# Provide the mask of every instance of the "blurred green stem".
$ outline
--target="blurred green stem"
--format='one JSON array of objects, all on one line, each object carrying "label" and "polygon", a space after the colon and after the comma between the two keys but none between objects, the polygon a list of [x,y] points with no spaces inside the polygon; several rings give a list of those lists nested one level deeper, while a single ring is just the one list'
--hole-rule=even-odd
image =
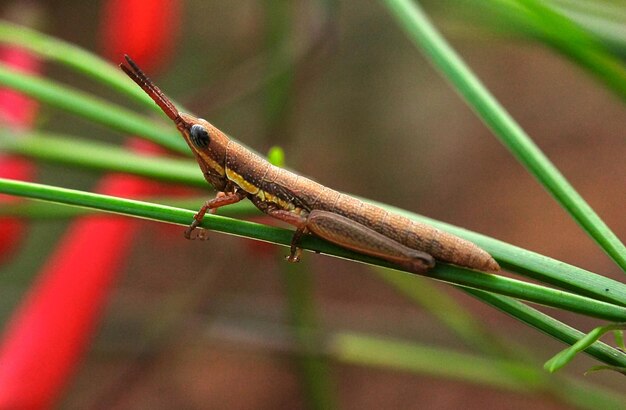
[{"label": "blurred green stem", "polygon": [[540,38],[556,50],[566,55],[591,72],[624,99],[626,99],[626,69],[621,61],[609,53],[599,40],[568,18],[558,10],[543,1],[531,0],[513,0],[516,4],[520,6],[527,15],[529,24],[533,26]]},{"label": "blurred green stem", "polygon": [[6,43],[19,46],[50,60],[61,63],[114,89],[131,98],[156,112],[160,112],[160,108],[156,106],[149,96],[128,79],[119,68],[112,65],[95,54],[74,45],[23,26],[0,19],[0,43]]},{"label": "blurred green stem", "polygon": [[[295,338],[301,353],[297,358],[307,398],[306,402],[312,408],[321,410],[336,408],[330,368],[326,357],[319,354],[318,347],[321,343],[318,324],[315,315],[315,307],[312,288],[312,276],[305,262],[298,265],[282,263],[280,267],[288,301],[288,305]],[[264,90],[265,94],[264,114],[266,125],[266,136],[271,138],[271,143],[280,145],[286,141],[285,125],[289,120],[296,60],[290,47],[293,36],[293,3],[280,0],[265,0],[266,34],[266,41],[268,61],[267,68],[269,80]],[[275,166],[284,167],[284,151],[279,147],[270,151],[269,160]]]},{"label": "blurred green stem", "polygon": [[395,271],[378,267],[372,267],[373,272],[379,277],[394,288],[398,292],[424,308],[455,333],[468,345],[477,350],[490,355],[496,355],[502,357],[510,357],[514,354],[518,359],[524,347],[515,344],[509,344],[489,331],[469,312],[457,303],[455,299],[439,288],[433,282],[421,277],[404,275]]},{"label": "blurred green stem", "polygon": [[326,357],[319,354],[319,346],[323,343],[317,321],[315,317],[315,305],[313,297],[312,286],[313,278],[305,260],[299,264],[281,263],[280,268],[286,291],[293,330],[299,352],[298,356],[299,364],[305,381],[304,385],[309,398],[308,402],[316,409],[332,409],[337,408],[334,398],[334,391],[329,364]]},{"label": "blurred green stem", "polygon": [[0,84],[8,86],[25,94],[50,105],[128,134],[144,136],[154,142],[177,152],[189,155],[189,149],[174,127],[166,127],[160,123],[102,99],[38,76],[22,73],[12,70],[0,62]]},{"label": "blurred green stem", "polygon": [[335,334],[330,342],[330,352],[340,361],[354,364],[394,369],[439,376],[449,379],[459,379],[467,382],[490,386],[517,392],[541,392],[553,395],[562,401],[576,407],[588,409],[609,408],[621,408],[624,401],[623,396],[566,378],[554,379],[533,365],[526,364],[519,360],[489,359],[439,348],[419,345],[402,341],[380,338],[362,334],[345,332]]},{"label": "blurred green stem", "polygon": [[33,159],[59,164],[106,172],[121,172],[150,178],[166,182],[183,184],[200,188],[210,188],[198,166],[195,161],[165,156],[147,155],[137,153],[111,144],[82,139],[71,135],[59,135],[44,133],[28,133],[19,138],[7,133],[0,132],[0,149],[5,152],[26,156]]},{"label": "blurred green stem", "polygon": [[291,15],[294,11],[292,3],[279,0],[265,0],[266,20],[266,43],[268,51],[268,59],[267,70],[269,74],[274,74],[265,87],[265,102],[264,107],[267,135],[272,137],[272,144],[284,144],[284,124],[288,121],[291,104],[295,71],[293,53],[291,49],[291,40],[293,36],[291,24],[292,20]]}]

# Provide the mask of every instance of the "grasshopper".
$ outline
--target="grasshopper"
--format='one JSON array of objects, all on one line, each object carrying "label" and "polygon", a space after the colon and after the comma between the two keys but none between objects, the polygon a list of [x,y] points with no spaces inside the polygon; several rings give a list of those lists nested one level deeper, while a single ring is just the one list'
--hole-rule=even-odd
[{"label": "grasshopper", "polygon": [[198,226],[207,212],[214,213],[218,208],[236,203],[247,198],[262,212],[296,227],[287,259],[292,262],[298,262],[301,252],[299,243],[303,235],[310,233],[345,248],[388,261],[410,272],[422,274],[433,268],[437,260],[479,270],[494,272],[500,269],[499,265],[487,252],[470,242],[432,227],[393,213],[331,189],[304,177],[275,166],[231,139],[207,121],[179,111],[170,100],[145,74],[130,57],[125,56],[128,65],[121,63],[120,68],[145,91],[174,123],[193,153],[206,180],[218,190],[217,196],[205,203],[195,215],[193,221],[185,232],[185,237],[193,239],[192,233]]}]

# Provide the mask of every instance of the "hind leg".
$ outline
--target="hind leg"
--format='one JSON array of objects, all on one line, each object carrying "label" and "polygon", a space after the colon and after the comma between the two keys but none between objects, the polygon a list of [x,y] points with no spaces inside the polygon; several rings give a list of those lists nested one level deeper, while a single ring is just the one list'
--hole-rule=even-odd
[{"label": "hind leg", "polygon": [[415,273],[425,273],[435,265],[435,260],[430,254],[412,249],[390,238],[385,236],[366,226],[343,216],[327,211],[314,210],[306,218],[283,210],[270,210],[270,215],[298,227],[291,242],[291,253],[288,260],[294,262],[299,259],[300,250],[298,246],[299,241],[303,234],[309,232],[330,242],[354,251],[386,260]]}]

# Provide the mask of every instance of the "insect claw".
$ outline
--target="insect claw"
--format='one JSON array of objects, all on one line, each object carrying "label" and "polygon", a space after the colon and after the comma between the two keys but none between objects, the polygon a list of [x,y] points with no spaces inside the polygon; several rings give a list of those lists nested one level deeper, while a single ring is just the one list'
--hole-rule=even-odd
[{"label": "insect claw", "polygon": [[209,238],[209,231],[204,229],[200,229],[202,230],[197,231],[197,239],[202,240],[208,240]]},{"label": "insect claw", "polygon": [[191,240],[208,240],[209,238],[209,231],[204,229],[198,229],[197,231],[195,226],[190,226],[184,231],[184,235],[186,239]]},{"label": "insect claw", "polygon": [[194,240],[197,238],[194,236],[192,236],[192,231],[195,230],[190,227],[184,231],[184,237],[189,240]]}]

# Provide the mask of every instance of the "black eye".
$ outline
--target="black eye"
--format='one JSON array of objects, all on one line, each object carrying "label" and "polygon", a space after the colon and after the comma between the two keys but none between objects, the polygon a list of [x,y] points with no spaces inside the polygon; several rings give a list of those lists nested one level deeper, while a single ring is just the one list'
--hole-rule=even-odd
[{"label": "black eye", "polygon": [[194,124],[190,129],[190,136],[192,143],[198,148],[205,148],[209,145],[210,139],[209,135],[206,129],[202,126],[198,124]]}]

